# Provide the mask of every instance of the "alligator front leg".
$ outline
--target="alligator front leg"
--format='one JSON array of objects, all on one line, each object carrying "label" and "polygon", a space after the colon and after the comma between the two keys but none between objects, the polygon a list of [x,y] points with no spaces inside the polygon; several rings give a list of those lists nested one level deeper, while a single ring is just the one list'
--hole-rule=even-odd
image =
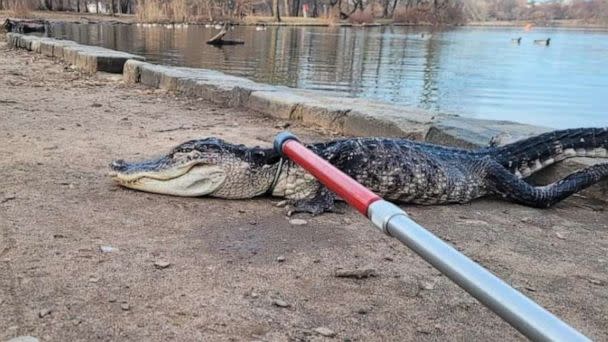
[{"label": "alligator front leg", "polygon": [[318,191],[314,195],[313,197],[308,198],[294,201],[292,208],[288,209],[287,215],[290,216],[295,213],[309,213],[313,215],[313,216],[321,214],[325,212],[336,212],[335,205],[336,196],[324,186],[320,186]]}]

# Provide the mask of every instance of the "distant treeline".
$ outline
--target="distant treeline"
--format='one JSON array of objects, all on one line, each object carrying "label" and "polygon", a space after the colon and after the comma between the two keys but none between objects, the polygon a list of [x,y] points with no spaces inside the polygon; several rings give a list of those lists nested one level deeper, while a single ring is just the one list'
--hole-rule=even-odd
[{"label": "distant treeline", "polygon": [[356,22],[363,23],[385,18],[405,23],[458,24],[473,21],[531,20],[536,21],[566,19],[578,19],[590,22],[608,23],[608,0],[565,0],[561,1],[505,0],[96,0],[0,0],[0,9],[11,9],[17,12],[26,12],[36,9],[111,14],[124,13],[137,15],[140,20],[151,21],[200,21],[230,19],[241,19],[252,16],[274,16],[277,21],[283,16],[298,17],[319,17],[334,21],[347,19]]}]

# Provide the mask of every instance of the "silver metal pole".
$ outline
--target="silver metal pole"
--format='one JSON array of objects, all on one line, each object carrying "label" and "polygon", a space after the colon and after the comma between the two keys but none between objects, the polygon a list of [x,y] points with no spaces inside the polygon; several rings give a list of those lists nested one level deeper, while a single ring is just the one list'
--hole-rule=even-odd
[{"label": "silver metal pole", "polygon": [[380,200],[369,205],[368,216],[377,227],[387,234],[398,239],[432,265],[531,340],[536,341],[591,341],[588,338],[552,314],[458,251],[409,218],[405,212],[390,202],[384,200]]}]

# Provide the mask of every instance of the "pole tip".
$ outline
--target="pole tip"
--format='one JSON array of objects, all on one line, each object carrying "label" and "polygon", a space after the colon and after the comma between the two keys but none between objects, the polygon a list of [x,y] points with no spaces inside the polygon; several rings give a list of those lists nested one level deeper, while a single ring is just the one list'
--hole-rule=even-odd
[{"label": "pole tip", "polygon": [[299,142],[299,140],[295,135],[288,131],[283,131],[278,134],[275,138],[274,143],[274,148],[282,157],[283,153],[282,148],[285,142],[289,140],[295,140]]}]

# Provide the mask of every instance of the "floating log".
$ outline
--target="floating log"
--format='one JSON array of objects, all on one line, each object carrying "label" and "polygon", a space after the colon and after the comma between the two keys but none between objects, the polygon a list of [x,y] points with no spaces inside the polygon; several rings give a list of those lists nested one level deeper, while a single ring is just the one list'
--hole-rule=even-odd
[{"label": "floating log", "polygon": [[7,19],[2,25],[7,32],[25,33],[38,32],[47,32],[49,25],[48,21],[42,20],[15,20]]},{"label": "floating log", "polygon": [[244,42],[239,40],[224,40],[223,38],[230,30],[231,25],[227,24],[224,24],[224,25],[218,34],[213,37],[206,42],[208,44],[217,46],[228,45],[239,45],[244,44]]}]

